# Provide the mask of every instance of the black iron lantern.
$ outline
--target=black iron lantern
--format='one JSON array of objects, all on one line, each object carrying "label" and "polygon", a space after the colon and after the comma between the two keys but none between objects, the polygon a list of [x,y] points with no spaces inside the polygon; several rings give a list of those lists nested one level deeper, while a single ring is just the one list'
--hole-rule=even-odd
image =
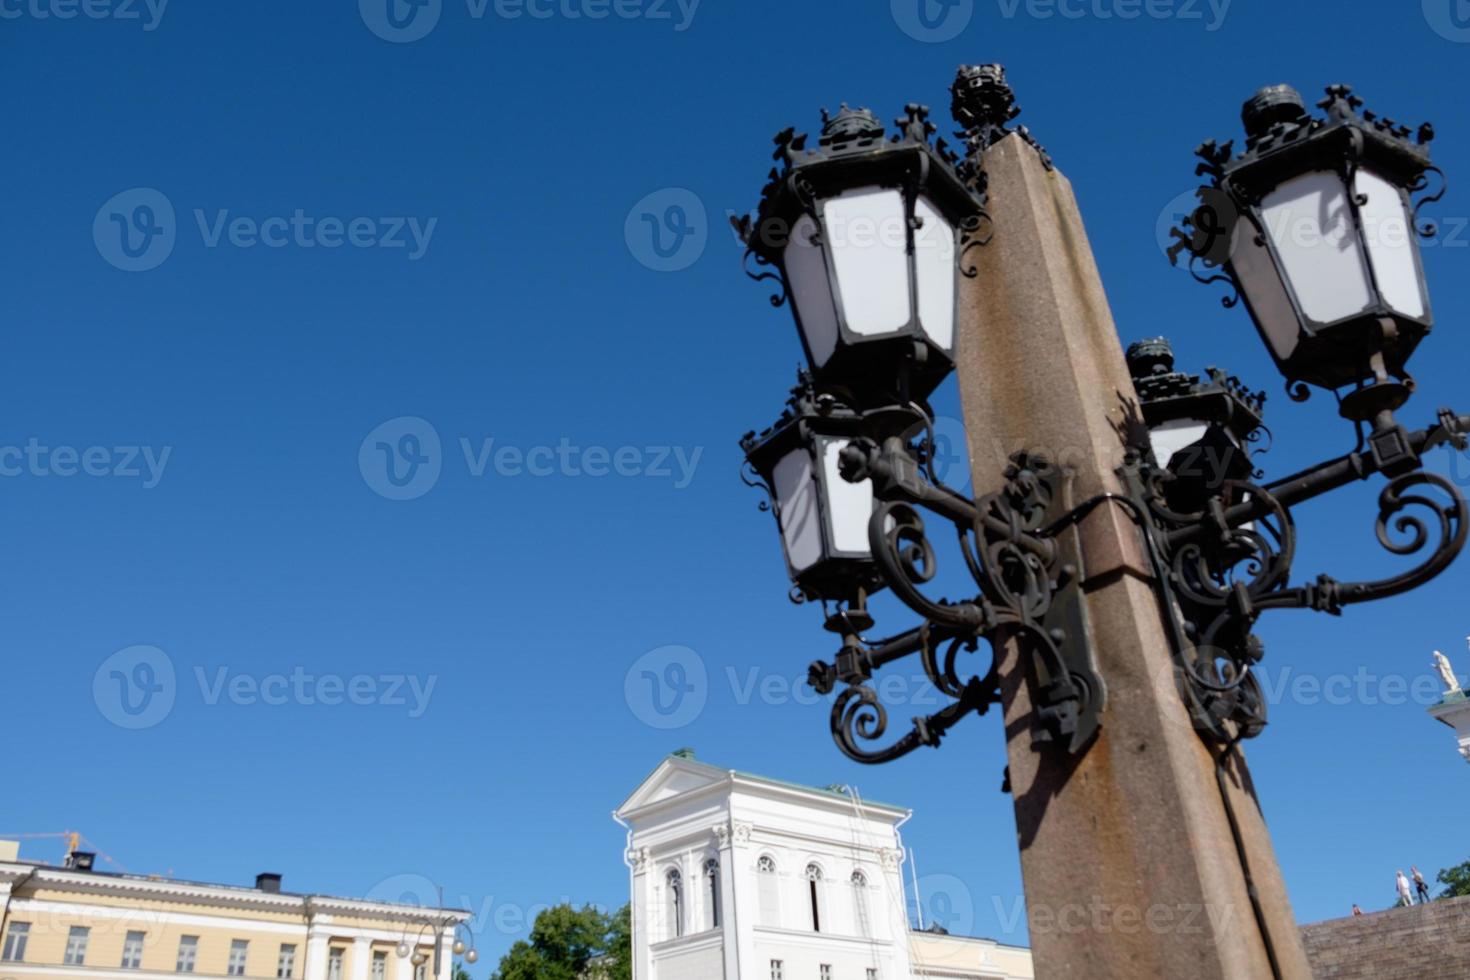
[{"label": "black iron lantern", "polygon": [[902,434],[916,425],[913,415],[902,410],[860,413],[833,396],[816,392],[811,377],[804,374],[779,422],[763,433],[748,432],[740,442],[755,478],[746,481],[767,490],[781,536],[789,576],[795,586],[793,599],[846,601],[861,609],[865,595],[882,587],[869,545],[869,523],[876,503],[871,479],[851,483],[841,475],[841,452],[856,439]]},{"label": "black iron lantern", "polygon": [[931,146],[929,137],[935,130],[925,107],[910,104],[899,134],[886,140],[883,126],[869,110],[844,106],[833,116],[826,115],[818,149],[805,149],[806,137],[788,129],[775,139],[782,170],[773,170],[756,216],[734,219],[748,253],[765,271],[751,271],[753,278],[779,280],[784,290],[772,300],[778,306],[790,297],[798,329],[815,379],[824,386],[845,388],[860,402],[923,400],[944,378],[953,366],[959,259],[983,222],[983,201],[970,167],[940,141]]},{"label": "black iron lantern", "polygon": [[1431,327],[1432,319],[1417,238],[1433,234],[1432,227],[1419,228],[1411,195],[1426,188],[1432,170],[1427,146],[1434,132],[1426,123],[1411,141],[1409,129],[1365,110],[1345,85],[1328,87],[1324,119],[1309,115],[1297,91],[1282,84],[1259,91],[1241,110],[1247,136],[1245,152],[1232,159],[1232,145],[1203,144],[1199,173],[1213,175],[1215,186],[1201,190],[1202,203],[1172,254],[1187,248],[1207,266],[1222,266],[1243,297],[1294,398],[1306,398],[1305,383],[1331,389],[1356,386],[1344,399],[1343,415],[1364,421],[1403,403],[1409,391],[1406,361]]},{"label": "black iron lantern", "polygon": [[1181,514],[1199,512],[1209,498],[1224,495],[1226,483],[1248,481],[1255,475],[1250,448],[1263,432],[1264,395],[1250,391],[1237,379],[1211,367],[1203,378],[1174,370],[1174,352],[1165,338],[1155,338],[1129,345],[1127,360],[1139,398],[1143,420],[1154,459],[1171,477],[1162,491],[1171,509]]}]

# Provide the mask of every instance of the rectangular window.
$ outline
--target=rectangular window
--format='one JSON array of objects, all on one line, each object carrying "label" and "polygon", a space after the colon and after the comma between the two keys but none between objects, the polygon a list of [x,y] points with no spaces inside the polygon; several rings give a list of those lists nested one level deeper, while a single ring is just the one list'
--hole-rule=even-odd
[{"label": "rectangular window", "polygon": [[248,949],[248,940],[234,939],[231,944],[227,966],[227,975],[234,977],[244,976],[246,972],[246,961]]},{"label": "rectangular window", "polygon": [[180,938],[176,963],[176,972],[185,973],[194,973],[196,964],[199,936],[185,935]]},{"label": "rectangular window", "polygon": [[145,935],[143,931],[130,931],[126,934],[120,966],[124,969],[140,969]]},{"label": "rectangular window", "polygon": [[415,967],[414,980],[426,980],[427,976],[427,964],[422,963]]},{"label": "rectangular window", "polygon": [[870,968],[872,967],[866,969],[866,980],[878,980],[878,973],[876,968]]},{"label": "rectangular window", "polygon": [[386,980],[387,951],[381,950],[373,951],[371,969],[371,980]]},{"label": "rectangular window", "polygon": [[819,970],[820,980],[832,980],[832,969],[830,964],[820,964]]},{"label": "rectangular window", "polygon": [[342,980],[343,974],[344,947],[333,947],[329,949],[328,972],[328,980]]},{"label": "rectangular window", "polygon": [[64,965],[81,966],[85,964],[85,960],[90,931],[89,927],[79,926],[74,926],[70,928],[64,954]]},{"label": "rectangular window", "polygon": [[279,980],[288,980],[293,976],[296,944],[282,944],[279,951],[277,971],[276,975]]},{"label": "rectangular window", "polygon": [[24,961],[30,926],[29,922],[14,921],[10,925],[6,935],[3,948],[0,952],[0,960],[19,962]]},{"label": "rectangular window", "polygon": [[771,980],[783,980],[783,961],[774,959],[770,961],[771,971]]}]

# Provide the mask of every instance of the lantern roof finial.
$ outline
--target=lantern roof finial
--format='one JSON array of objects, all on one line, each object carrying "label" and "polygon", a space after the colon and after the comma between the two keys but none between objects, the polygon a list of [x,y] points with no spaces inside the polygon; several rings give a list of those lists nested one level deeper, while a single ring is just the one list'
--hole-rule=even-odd
[{"label": "lantern roof finial", "polygon": [[819,142],[823,147],[835,147],[856,141],[881,139],[884,134],[884,126],[875,114],[867,108],[850,108],[844,101],[836,114],[829,114],[826,109],[822,109],[823,127]]},{"label": "lantern roof finial", "polygon": [[1303,97],[1293,86],[1281,84],[1261,88],[1243,104],[1241,113],[1242,121],[1249,140],[1253,142],[1270,133],[1274,128],[1299,126],[1307,122],[1308,118]]}]

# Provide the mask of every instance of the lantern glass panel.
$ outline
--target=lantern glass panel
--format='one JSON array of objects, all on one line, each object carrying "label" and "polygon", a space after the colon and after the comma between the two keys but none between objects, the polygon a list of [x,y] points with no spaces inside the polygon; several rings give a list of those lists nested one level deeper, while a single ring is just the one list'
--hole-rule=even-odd
[{"label": "lantern glass panel", "polygon": [[870,336],[894,333],[908,325],[911,319],[911,290],[909,270],[907,220],[902,193],[897,190],[866,186],[826,201],[823,207],[824,241],[831,251],[843,318],[848,330],[859,335]]},{"label": "lantern glass panel", "polygon": [[1304,318],[1315,324],[1328,324],[1362,312],[1374,305],[1352,207],[1342,179],[1332,171],[1315,171],[1290,179],[1264,197],[1261,207],[1263,223],[1281,263],[1281,270],[1295,294]]},{"label": "lantern glass panel", "polygon": [[914,244],[920,325],[929,339],[946,352],[953,349],[955,302],[955,230],[924,197],[916,201],[915,216],[921,223],[914,233]]},{"label": "lantern glass panel", "polygon": [[818,224],[810,215],[803,215],[796,223],[784,250],[783,260],[800,326],[816,367],[822,368],[834,352],[838,341],[838,323],[828,271],[825,248],[813,240],[818,231]]},{"label": "lantern glass panel", "polygon": [[823,464],[825,489],[831,526],[831,540],[834,551],[840,554],[866,556],[870,554],[868,527],[873,510],[873,489],[870,479],[855,484],[847,481],[839,473],[839,455],[850,439],[821,439],[819,443]]},{"label": "lantern glass panel", "polygon": [[1399,189],[1372,171],[1358,170],[1355,179],[1355,192],[1366,201],[1360,205],[1361,219],[1375,278],[1384,302],[1398,313],[1417,319],[1422,319],[1426,312],[1416,252],[1417,246],[1405,200]]},{"label": "lantern glass panel", "polygon": [[1277,356],[1283,360],[1289,359],[1295,351],[1301,338],[1299,321],[1268,246],[1256,242],[1256,225],[1242,217],[1236,224],[1231,253],[1231,261],[1252,312]]},{"label": "lantern glass panel", "polygon": [[773,473],[773,479],[783,541],[789,565],[795,573],[803,572],[822,558],[821,520],[818,499],[819,490],[814,476],[811,454],[803,447],[790,452],[777,463]]},{"label": "lantern glass panel", "polygon": [[1180,419],[1164,423],[1150,430],[1151,447],[1158,465],[1168,468],[1175,454],[1204,438],[1210,427],[1204,422],[1191,419]]}]

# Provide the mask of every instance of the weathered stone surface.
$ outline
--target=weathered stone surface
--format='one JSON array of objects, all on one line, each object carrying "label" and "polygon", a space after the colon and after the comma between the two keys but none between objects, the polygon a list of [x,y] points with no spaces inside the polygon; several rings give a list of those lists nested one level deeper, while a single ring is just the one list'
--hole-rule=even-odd
[{"label": "weathered stone surface", "polygon": [[1417,906],[1325,921],[1305,926],[1301,930],[1307,953],[1317,980],[1460,980],[1470,975],[1470,897],[1435,901]]},{"label": "weathered stone surface", "polygon": [[[1032,740],[1026,670],[1013,643],[1002,655],[1002,680],[1010,769],[1037,976],[1042,978],[1235,980],[1273,975],[1216,779],[1214,759],[1192,729],[1173,683],[1168,645],[1136,530],[1121,509],[1105,506],[1082,531],[1087,601],[1095,647],[1110,694],[1100,737],[1080,760]],[[996,237],[973,253],[980,275],[964,286],[957,367],[977,489],[994,488],[1009,454],[1038,450],[1076,470],[1074,502],[1120,487],[1115,473],[1135,396],[1121,346],[1069,183],[1061,174],[1044,170],[1033,148],[1011,135],[986,153]],[[1230,766],[1227,783],[1283,978],[1311,977],[1269,839],[1244,766]]]}]

